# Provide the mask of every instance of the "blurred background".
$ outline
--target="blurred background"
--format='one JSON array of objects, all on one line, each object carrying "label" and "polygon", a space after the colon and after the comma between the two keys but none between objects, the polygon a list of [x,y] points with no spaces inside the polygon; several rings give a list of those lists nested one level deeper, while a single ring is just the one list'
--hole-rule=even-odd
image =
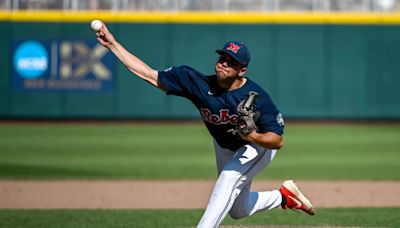
[{"label": "blurred background", "polygon": [[104,20],[120,42],[155,69],[162,70],[173,65],[188,65],[206,74],[213,74],[213,67],[217,58],[214,50],[221,48],[227,40],[240,40],[246,43],[252,55],[248,76],[262,85],[270,94],[286,118],[303,119],[398,120],[400,116],[400,79],[399,75],[400,55],[400,13],[400,1],[390,0],[227,0],[220,1],[208,0],[46,0],[0,0],[0,28],[3,34],[0,38],[0,47],[3,52],[0,68],[0,118],[9,119],[198,119],[199,115],[189,102],[179,97],[167,97],[131,74],[105,49],[98,45],[89,26],[90,20],[98,18]]},{"label": "blurred background", "polygon": [[285,11],[289,10],[296,11],[350,11],[373,12],[393,12],[399,10],[399,0],[200,0],[110,0],[0,0],[0,8],[11,10],[42,10],[44,9],[59,10],[148,10],[179,11],[180,10],[217,10],[228,11],[232,10],[245,11]]}]

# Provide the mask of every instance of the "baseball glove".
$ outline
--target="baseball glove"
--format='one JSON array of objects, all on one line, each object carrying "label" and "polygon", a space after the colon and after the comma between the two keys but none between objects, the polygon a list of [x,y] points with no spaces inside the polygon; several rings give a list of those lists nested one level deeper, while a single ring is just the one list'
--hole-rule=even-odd
[{"label": "baseball glove", "polygon": [[250,91],[248,96],[247,99],[240,102],[237,108],[238,118],[238,123],[236,127],[230,130],[229,131],[238,136],[241,138],[245,137],[250,133],[255,130],[257,130],[257,127],[255,123],[258,119],[260,114],[259,111],[258,112],[254,103],[255,99],[258,95],[258,93],[253,91]]}]

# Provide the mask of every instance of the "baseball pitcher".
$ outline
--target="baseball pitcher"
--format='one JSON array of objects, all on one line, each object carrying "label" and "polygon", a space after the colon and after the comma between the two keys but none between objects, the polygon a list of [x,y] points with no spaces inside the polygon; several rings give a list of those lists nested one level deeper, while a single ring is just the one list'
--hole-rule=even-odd
[{"label": "baseball pitcher", "polygon": [[314,209],[312,205],[292,180],[284,181],[280,189],[260,192],[251,192],[251,183],[253,178],[270,164],[277,152],[283,145],[282,137],[284,126],[284,122],[281,114],[266,91],[245,75],[247,71],[250,59],[250,53],[244,43],[235,41],[227,42],[220,50],[216,50],[219,57],[215,65],[215,75],[207,76],[188,66],[171,67],[162,71],[157,71],[149,66],[122,46],[114,37],[103,22],[101,29],[96,33],[98,42],[113,52],[118,59],[133,73],[169,95],[181,96],[190,100],[199,111],[202,119],[213,139],[217,164],[218,178],[211,195],[206,209],[197,227],[203,228],[218,227],[228,213],[235,219],[247,217],[257,212],[264,211],[279,207],[305,211],[307,214],[314,215]]}]

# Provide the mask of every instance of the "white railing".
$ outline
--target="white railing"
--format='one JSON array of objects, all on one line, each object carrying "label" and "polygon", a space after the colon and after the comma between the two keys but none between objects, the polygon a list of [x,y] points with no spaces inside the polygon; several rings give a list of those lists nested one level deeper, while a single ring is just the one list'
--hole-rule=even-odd
[{"label": "white railing", "polygon": [[400,0],[0,0],[0,9],[13,10],[63,10],[68,11],[73,10],[111,10],[115,11],[132,10],[151,10],[172,11],[194,10],[223,11],[336,11],[375,12],[393,12],[400,11]]}]

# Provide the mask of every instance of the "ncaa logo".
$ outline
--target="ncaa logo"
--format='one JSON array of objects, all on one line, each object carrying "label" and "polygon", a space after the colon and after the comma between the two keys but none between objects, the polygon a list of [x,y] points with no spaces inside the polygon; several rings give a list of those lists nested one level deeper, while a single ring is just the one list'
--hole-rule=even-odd
[{"label": "ncaa logo", "polygon": [[283,117],[281,113],[278,113],[276,117],[276,120],[279,125],[280,126],[284,126],[284,121]]},{"label": "ncaa logo", "polygon": [[26,41],[19,45],[14,54],[13,61],[14,67],[17,73],[22,77],[26,79],[34,79],[41,76],[48,68],[49,57],[47,51],[41,43],[34,41]]}]

